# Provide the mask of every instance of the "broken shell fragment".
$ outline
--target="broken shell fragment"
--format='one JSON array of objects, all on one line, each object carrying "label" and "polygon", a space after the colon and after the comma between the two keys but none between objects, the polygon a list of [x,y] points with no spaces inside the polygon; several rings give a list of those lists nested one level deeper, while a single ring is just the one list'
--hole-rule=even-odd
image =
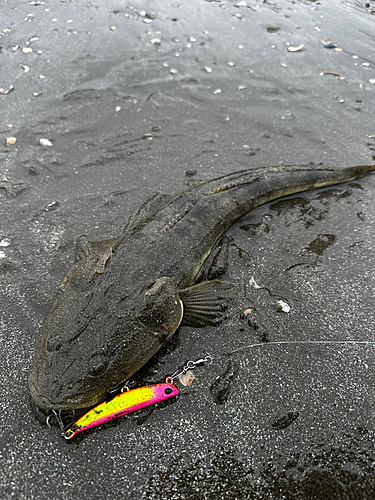
[{"label": "broken shell fragment", "polygon": [[6,140],[6,145],[8,146],[12,145],[16,143],[17,139],[16,137],[8,137]]},{"label": "broken shell fragment", "polygon": [[253,309],[249,308],[245,310],[242,314],[243,318],[245,318],[250,314],[252,313]]},{"label": "broken shell fragment", "polygon": [[304,44],[300,44],[300,45],[295,47],[293,46],[288,46],[287,49],[289,52],[294,52],[303,51],[304,49]]},{"label": "broken shell fragment", "polygon": [[47,139],[43,139],[43,138],[39,140],[39,142],[42,146],[47,147],[49,147],[53,146],[52,142],[51,142]]},{"label": "broken shell fragment", "polygon": [[280,312],[289,313],[291,308],[290,307],[286,302],[280,299],[280,300],[275,301],[276,308],[278,312]]},{"label": "broken shell fragment", "polygon": [[330,71],[324,71],[320,73],[320,76],[329,75],[337,76],[341,80],[345,78],[344,76],[336,72]]},{"label": "broken shell fragment", "polygon": [[10,93],[14,88],[13,85],[10,85],[9,89],[7,90],[6,90],[2,88],[0,88],[0,94],[1,94],[5,95]]},{"label": "broken shell fragment", "polygon": [[249,282],[249,284],[255,288],[255,289],[259,289],[262,287],[258,285],[255,280],[253,276],[252,276]]},{"label": "broken shell fragment", "polygon": [[181,384],[185,386],[192,385],[193,381],[194,381],[195,377],[192,371],[190,370],[186,371],[188,372],[179,375],[179,380]]}]

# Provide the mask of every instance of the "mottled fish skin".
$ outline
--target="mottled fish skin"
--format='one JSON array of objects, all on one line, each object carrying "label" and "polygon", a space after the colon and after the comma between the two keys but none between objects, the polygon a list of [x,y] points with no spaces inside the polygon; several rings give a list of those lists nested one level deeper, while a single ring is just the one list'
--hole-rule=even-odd
[{"label": "mottled fish skin", "polygon": [[66,276],[43,323],[36,355],[29,377],[31,396],[41,410],[57,410],[84,408],[97,404],[105,393],[127,379],[149,360],[180,325],[183,315],[183,305],[178,291],[192,286],[200,269],[215,243],[236,220],[255,207],[282,196],[314,188],[348,181],[373,170],[375,166],[344,167],[338,168],[302,166],[298,167],[265,167],[238,172],[212,180],[163,202],[156,211],[151,203],[140,216],[135,217],[118,239],[94,243]]}]

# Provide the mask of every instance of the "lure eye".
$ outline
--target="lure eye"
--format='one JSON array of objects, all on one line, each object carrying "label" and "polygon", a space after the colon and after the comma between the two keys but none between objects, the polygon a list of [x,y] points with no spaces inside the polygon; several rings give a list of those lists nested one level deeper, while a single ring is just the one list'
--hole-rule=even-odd
[{"label": "lure eye", "polygon": [[165,390],[165,394],[168,395],[172,393],[174,391],[170,388],[166,388]]},{"label": "lure eye", "polygon": [[102,375],[105,372],[107,365],[105,361],[100,361],[92,368],[91,373],[91,375],[96,376]]}]

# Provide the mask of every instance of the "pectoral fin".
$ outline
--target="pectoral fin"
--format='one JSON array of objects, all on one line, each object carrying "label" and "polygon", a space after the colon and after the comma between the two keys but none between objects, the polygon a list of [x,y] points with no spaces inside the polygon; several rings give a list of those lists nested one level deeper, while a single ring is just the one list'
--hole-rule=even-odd
[{"label": "pectoral fin", "polygon": [[212,250],[210,255],[203,265],[196,279],[197,282],[200,282],[204,280],[214,280],[223,276],[227,270],[228,266],[228,258],[229,246],[231,241],[228,237],[224,235],[216,244]]},{"label": "pectoral fin", "polygon": [[227,236],[223,236],[220,242],[218,250],[214,257],[211,265],[208,271],[208,275],[207,276],[208,280],[213,280],[224,275],[228,268],[228,256],[230,240]]},{"label": "pectoral fin", "polygon": [[213,280],[200,283],[180,291],[179,294],[184,306],[184,313],[182,321],[182,325],[186,326],[201,327],[212,325],[213,326],[222,322],[226,317],[225,311],[227,310],[229,298],[228,290],[232,287],[217,280]]}]

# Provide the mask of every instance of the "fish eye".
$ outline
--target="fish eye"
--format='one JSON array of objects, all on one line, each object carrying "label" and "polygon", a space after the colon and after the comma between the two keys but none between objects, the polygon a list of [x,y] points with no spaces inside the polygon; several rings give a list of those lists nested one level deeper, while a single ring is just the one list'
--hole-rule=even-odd
[{"label": "fish eye", "polygon": [[47,351],[52,352],[60,350],[62,347],[62,340],[60,336],[56,336],[49,338],[47,341]]},{"label": "fish eye", "polygon": [[105,371],[107,366],[107,363],[106,362],[101,360],[93,367],[91,371],[91,375],[96,376],[102,375]]}]

